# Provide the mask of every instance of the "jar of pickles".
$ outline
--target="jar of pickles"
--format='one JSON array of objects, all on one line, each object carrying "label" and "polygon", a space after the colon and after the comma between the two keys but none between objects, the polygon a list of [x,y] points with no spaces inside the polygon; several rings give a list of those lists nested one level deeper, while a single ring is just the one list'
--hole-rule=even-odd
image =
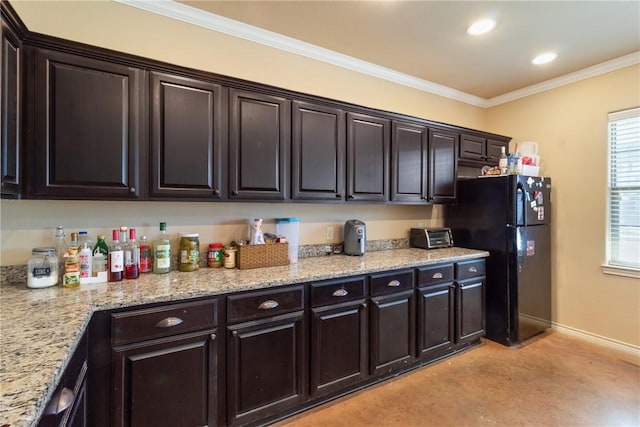
[{"label": "jar of pickles", "polygon": [[27,269],[27,286],[30,288],[42,288],[56,285],[58,282],[59,273],[58,268],[58,257],[57,259],[55,248],[51,247],[32,248],[32,255],[28,262]]},{"label": "jar of pickles", "polygon": [[199,267],[199,233],[186,233],[181,235],[180,242],[180,247],[179,270],[185,272],[197,271]]}]

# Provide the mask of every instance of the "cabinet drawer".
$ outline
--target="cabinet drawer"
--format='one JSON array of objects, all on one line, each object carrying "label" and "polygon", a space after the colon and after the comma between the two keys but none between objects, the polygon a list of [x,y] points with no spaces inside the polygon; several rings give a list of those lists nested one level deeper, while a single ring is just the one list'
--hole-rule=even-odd
[{"label": "cabinet drawer", "polygon": [[480,276],[485,276],[485,259],[480,259],[478,260],[474,260],[456,263],[456,279],[461,280],[468,278]]},{"label": "cabinet drawer", "polygon": [[365,277],[360,277],[349,280],[336,280],[319,283],[313,283],[310,288],[311,298],[311,303],[312,307],[316,307],[324,305],[336,304],[365,298]]},{"label": "cabinet drawer", "polygon": [[444,264],[441,265],[426,267],[418,269],[418,286],[430,285],[433,284],[449,282],[453,281],[454,277],[454,268],[453,264]]},{"label": "cabinet drawer", "polygon": [[302,285],[294,287],[288,287],[284,289],[253,292],[241,295],[229,296],[227,300],[227,307],[228,323],[254,319],[280,314],[297,310],[302,310],[304,306],[304,293]]},{"label": "cabinet drawer", "polygon": [[371,291],[370,289],[371,296],[379,296],[411,289],[414,287],[414,275],[412,270],[405,270],[403,271],[399,271],[387,273],[370,275],[370,279]]},{"label": "cabinet drawer", "polygon": [[204,301],[178,304],[112,314],[112,335],[113,345],[119,345],[201,330],[215,327],[217,323],[217,300]]}]

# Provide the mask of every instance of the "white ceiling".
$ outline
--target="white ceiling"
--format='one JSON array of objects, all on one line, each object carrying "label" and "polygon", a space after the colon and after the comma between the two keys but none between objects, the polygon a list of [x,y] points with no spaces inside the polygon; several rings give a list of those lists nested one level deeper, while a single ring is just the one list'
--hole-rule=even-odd
[{"label": "white ceiling", "polygon": [[[179,4],[194,7],[204,20],[221,16],[377,65],[418,79],[488,100],[543,82],[632,54],[636,64],[640,55],[640,1],[329,1],[233,1],[177,0]],[[487,17],[497,19],[497,27],[488,34],[474,38],[466,34],[466,27],[475,20]],[[555,51],[559,56],[553,63],[535,67],[530,62],[534,56],[545,51]]]}]

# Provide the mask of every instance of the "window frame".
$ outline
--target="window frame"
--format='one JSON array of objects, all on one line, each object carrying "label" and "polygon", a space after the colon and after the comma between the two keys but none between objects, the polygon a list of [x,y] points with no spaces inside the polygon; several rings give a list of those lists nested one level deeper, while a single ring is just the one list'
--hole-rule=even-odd
[{"label": "window frame", "polygon": [[[636,278],[640,278],[640,265],[636,266],[621,265],[611,262],[612,258],[611,248],[613,239],[611,231],[612,229],[612,198],[611,193],[613,188],[618,188],[611,183],[612,171],[612,152],[611,123],[625,119],[632,118],[638,118],[640,121],[640,107],[635,107],[627,109],[609,113],[607,123],[607,170],[606,211],[606,228],[605,232],[606,240],[606,246],[605,261],[601,266],[603,273],[608,274]],[[640,131],[638,137],[640,142]],[[640,188],[640,181],[638,185]]]}]

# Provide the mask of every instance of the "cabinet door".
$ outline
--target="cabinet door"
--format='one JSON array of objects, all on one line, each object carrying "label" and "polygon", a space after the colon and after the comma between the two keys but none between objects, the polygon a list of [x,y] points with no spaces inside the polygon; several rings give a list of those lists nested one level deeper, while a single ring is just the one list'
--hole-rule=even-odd
[{"label": "cabinet door", "polygon": [[112,199],[138,199],[143,195],[141,178],[144,172],[140,168],[143,163],[141,97],[144,92],[145,73],[141,70],[122,65],[44,49],[37,51],[36,78],[36,106],[35,179],[34,198]]},{"label": "cabinet door", "polygon": [[310,351],[311,365],[310,388],[311,398],[339,390],[363,380],[367,377],[367,330],[367,314],[366,305],[362,299],[358,302],[314,308],[311,315],[311,336]]},{"label": "cabinet door", "polygon": [[457,160],[457,154],[456,149],[459,136],[457,133],[453,132],[435,129],[430,129],[429,134],[429,201],[436,203],[454,202],[456,198]]},{"label": "cabinet door", "polygon": [[418,293],[418,310],[419,314],[418,333],[418,356],[428,360],[444,354],[453,349],[454,340],[454,331],[455,287],[453,282],[449,282],[420,289]]},{"label": "cabinet door", "polygon": [[456,323],[457,327],[456,334],[457,343],[462,344],[476,340],[485,334],[485,293],[484,289],[485,277],[479,277],[458,282],[457,303],[457,318]]},{"label": "cabinet door", "polygon": [[491,165],[494,164],[498,164],[499,160],[500,160],[502,147],[505,147],[505,154],[508,154],[508,142],[499,141],[490,139],[487,140],[486,157],[487,163]]},{"label": "cabinet door", "polygon": [[377,202],[385,202],[389,200],[389,164],[390,136],[390,121],[382,118],[356,113],[347,113],[347,200]]},{"label": "cabinet door", "polygon": [[0,92],[2,96],[0,108],[1,108],[1,193],[3,197],[19,197],[21,190],[21,169],[20,165],[22,136],[22,116],[21,112],[23,95],[22,90],[22,44],[16,34],[2,21],[1,79],[1,87]]},{"label": "cabinet door", "polygon": [[460,137],[459,152],[459,157],[462,159],[482,161],[486,160],[486,139],[481,137],[474,136],[462,134]]},{"label": "cabinet door", "polygon": [[288,187],[291,118],[290,113],[290,101],[280,97],[231,89],[230,94],[229,167],[229,195],[230,199],[285,200],[288,196]]},{"label": "cabinet door", "polygon": [[404,368],[415,360],[415,323],[414,290],[404,292],[371,299],[370,346],[370,371],[371,375],[386,374]]},{"label": "cabinet door", "polygon": [[114,348],[113,353],[112,425],[137,427],[152,426],[191,426],[216,425],[215,404],[217,399],[216,386],[216,350],[215,329],[204,333],[186,334]]},{"label": "cabinet door", "polygon": [[223,194],[223,168],[227,162],[223,145],[226,141],[225,127],[226,119],[226,89],[213,83],[182,77],[158,73],[151,73],[151,169],[150,198],[191,198],[220,199]]},{"label": "cabinet door", "polygon": [[292,198],[302,200],[328,200],[339,201],[344,199],[346,142],[344,112],[339,109],[297,101],[293,101],[292,165]]},{"label": "cabinet door", "polygon": [[302,312],[293,313],[227,327],[227,422],[231,425],[243,425],[267,418],[303,402],[306,398],[307,372],[304,317]]},{"label": "cabinet door", "polygon": [[425,203],[427,199],[428,161],[428,131],[426,127],[402,122],[393,122],[391,198],[392,202]]}]

